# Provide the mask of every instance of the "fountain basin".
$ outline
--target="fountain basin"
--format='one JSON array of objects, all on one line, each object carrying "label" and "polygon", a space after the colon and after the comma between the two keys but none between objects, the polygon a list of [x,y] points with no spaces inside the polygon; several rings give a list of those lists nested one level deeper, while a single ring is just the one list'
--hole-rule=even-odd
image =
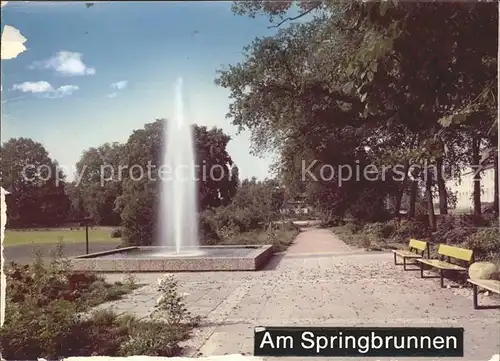
[{"label": "fountain basin", "polygon": [[128,247],[73,257],[70,260],[73,270],[77,271],[110,272],[169,272],[224,271],[254,271],[263,267],[273,255],[272,245],[229,245],[225,246],[205,246],[197,247],[193,253],[188,248],[176,255],[173,248],[152,246]]}]

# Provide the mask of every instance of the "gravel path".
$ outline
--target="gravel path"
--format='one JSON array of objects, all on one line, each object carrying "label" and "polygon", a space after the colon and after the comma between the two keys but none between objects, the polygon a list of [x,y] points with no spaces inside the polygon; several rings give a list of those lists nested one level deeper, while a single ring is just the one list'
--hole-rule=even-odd
[{"label": "gravel path", "polygon": [[[227,355],[237,353],[251,355],[253,351],[253,327],[258,326],[360,326],[465,327],[465,359],[469,361],[487,361],[494,354],[499,353],[500,314],[498,310],[473,310],[471,292],[467,289],[440,289],[438,280],[432,279],[421,280],[417,272],[406,272],[392,264],[392,254],[363,252],[349,250],[334,236],[330,235],[330,243],[337,246],[326,250],[329,254],[320,254],[319,249],[329,243],[325,230],[312,230],[301,233],[294,246],[298,253],[291,252],[283,258],[273,270],[256,272],[230,272],[180,273],[176,275],[181,287],[180,291],[188,293],[187,300],[190,310],[194,313],[205,317],[203,324],[186,346],[189,356]],[[128,298],[100,307],[110,307],[119,312],[132,312],[140,316],[147,316],[153,308],[158,295],[156,288],[157,274],[137,274],[138,280],[148,284],[132,293]],[[317,253],[314,258],[306,244],[312,245]],[[124,276],[115,274],[107,276],[113,281]],[[484,297],[479,302],[493,302]],[[286,358],[286,360],[300,360],[303,358]],[[389,358],[380,358],[379,361],[389,361]],[[407,358],[414,361],[419,359]]]}]

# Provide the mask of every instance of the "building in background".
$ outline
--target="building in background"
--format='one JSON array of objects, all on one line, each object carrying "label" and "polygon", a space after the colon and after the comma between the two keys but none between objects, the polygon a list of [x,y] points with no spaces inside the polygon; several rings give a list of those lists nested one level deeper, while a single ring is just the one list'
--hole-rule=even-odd
[{"label": "building in background", "polygon": [[306,202],[307,195],[304,193],[302,193],[289,200],[285,202],[285,204],[283,208],[283,213],[289,213],[298,215],[301,214],[308,214],[310,213],[312,209],[311,208]]},{"label": "building in background", "polygon": [[[473,204],[474,172],[471,168],[466,168],[462,174],[460,180],[449,180],[447,183],[447,187],[451,192],[451,193],[456,195],[457,199],[455,211],[460,212],[468,212],[473,210]],[[481,203],[493,203],[495,192],[494,170],[493,163],[491,165],[484,167],[481,173],[481,178],[480,182],[481,186]],[[436,203],[440,200],[436,195]]]}]

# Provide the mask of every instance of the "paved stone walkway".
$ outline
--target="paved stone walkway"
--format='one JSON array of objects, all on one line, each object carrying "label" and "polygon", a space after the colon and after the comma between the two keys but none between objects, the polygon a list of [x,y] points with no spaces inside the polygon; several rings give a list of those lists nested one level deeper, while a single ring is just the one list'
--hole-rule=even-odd
[{"label": "paved stone walkway", "polygon": [[299,234],[293,244],[287,250],[287,255],[306,254],[329,254],[353,252],[353,249],[347,245],[328,229],[314,229],[316,228],[308,229],[307,228]]},{"label": "paved stone walkway", "polygon": [[[285,257],[272,270],[256,272],[230,272],[180,273],[176,275],[182,291],[188,293],[187,301],[192,312],[205,317],[202,327],[197,329],[194,336],[186,345],[188,356],[228,355],[237,353],[251,355],[253,351],[253,330],[255,326],[360,326],[465,327],[465,359],[469,361],[488,361],[500,348],[500,326],[498,322],[500,315],[498,310],[473,310],[470,290],[440,289],[438,280],[432,279],[421,280],[416,272],[406,272],[392,264],[392,255],[388,253],[374,253],[351,250],[333,235],[328,236],[327,230],[311,230],[302,233]],[[158,296],[156,289],[157,274],[138,274],[139,281],[148,283],[127,298],[101,307],[110,307],[119,312],[133,312],[140,316],[146,316],[153,308]],[[306,255],[313,249],[318,252],[322,250],[332,254]],[[123,276],[109,275],[110,281]],[[396,360],[387,358],[374,358],[381,361]],[[302,358],[286,358],[286,360],[302,360]],[[307,358],[314,360],[325,360],[325,358]]]}]

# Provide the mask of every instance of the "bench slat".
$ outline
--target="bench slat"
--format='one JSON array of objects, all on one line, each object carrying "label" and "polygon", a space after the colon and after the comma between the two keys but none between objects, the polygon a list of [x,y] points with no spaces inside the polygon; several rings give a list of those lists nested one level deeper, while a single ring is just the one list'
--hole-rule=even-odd
[{"label": "bench slat", "polygon": [[451,246],[443,244],[439,244],[438,254],[449,257],[469,262],[472,260],[473,252],[472,250],[456,247]]},{"label": "bench slat", "polygon": [[495,293],[500,294],[500,281],[496,280],[480,280],[468,279],[468,282],[474,285],[478,286],[487,290]]},{"label": "bench slat", "polygon": [[440,260],[432,259],[426,259],[420,258],[415,261],[422,263],[432,266],[439,269],[448,270],[462,271],[466,271],[466,268],[446,262]]},{"label": "bench slat", "polygon": [[409,246],[411,248],[417,249],[421,251],[425,251],[427,247],[427,242],[414,239],[410,239]]},{"label": "bench slat", "polygon": [[409,258],[421,258],[422,256],[420,255],[407,250],[393,250],[394,253],[402,257]]}]

